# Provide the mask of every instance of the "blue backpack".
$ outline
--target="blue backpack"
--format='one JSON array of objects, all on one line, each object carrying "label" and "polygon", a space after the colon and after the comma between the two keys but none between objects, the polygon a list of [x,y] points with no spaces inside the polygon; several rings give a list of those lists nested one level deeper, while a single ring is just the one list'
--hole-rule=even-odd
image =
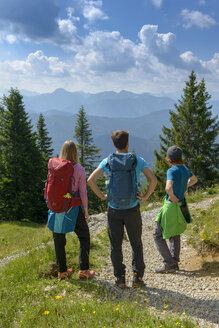
[{"label": "blue backpack", "polygon": [[131,153],[124,154],[120,154],[114,153],[108,156],[107,161],[106,168],[110,171],[109,178],[109,183],[107,187],[107,195],[111,205],[115,208],[122,209],[126,209],[132,207],[132,204],[137,201],[136,197],[138,192],[137,180],[136,177],[136,173],[137,159],[135,154],[129,154]]}]

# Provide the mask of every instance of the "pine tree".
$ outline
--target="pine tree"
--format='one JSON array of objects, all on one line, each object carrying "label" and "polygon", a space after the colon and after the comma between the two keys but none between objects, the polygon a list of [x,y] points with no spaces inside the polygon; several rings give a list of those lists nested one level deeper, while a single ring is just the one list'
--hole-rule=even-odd
[{"label": "pine tree", "polygon": [[184,162],[198,178],[198,185],[202,187],[210,185],[218,181],[218,169],[219,145],[215,143],[215,141],[219,131],[219,124],[216,117],[212,117],[211,107],[208,103],[211,97],[206,90],[204,78],[199,84],[196,79],[196,74],[192,71],[187,82],[180,100],[178,100],[178,104],[175,104],[176,111],[170,110],[170,121],[172,124],[171,128],[163,127],[160,137],[160,154],[155,150],[154,154],[156,158],[155,167],[155,173],[157,176],[159,181],[157,190],[159,191],[164,190],[166,171],[169,167],[165,161],[166,151],[171,145],[175,144],[181,148],[183,152]]},{"label": "pine tree", "polygon": [[21,220],[26,219],[41,222],[45,219],[45,204],[41,197],[43,186],[42,166],[43,164],[42,157],[36,143],[36,134],[32,132],[31,122],[25,111],[22,97],[17,89],[11,89],[8,97],[4,96],[0,108],[0,160],[1,164],[0,183],[0,217],[4,220]]},{"label": "pine tree", "polygon": [[87,173],[90,174],[93,170],[95,166],[95,164],[99,158],[99,154],[100,150],[95,146],[93,142],[92,131],[89,124],[88,120],[86,116],[86,113],[83,106],[81,106],[77,115],[77,119],[75,129],[75,134],[74,136],[77,141],[77,148],[79,156],[79,160],[81,165],[86,168]]},{"label": "pine tree", "polygon": [[[78,113],[75,128],[75,134],[74,136],[77,142],[76,144],[78,152],[80,164],[85,168],[87,176],[89,176],[96,167],[98,161],[100,157],[99,154],[100,150],[94,145],[93,141],[92,132],[83,106],[81,106]],[[95,195],[92,191],[88,185],[88,190],[89,212],[90,214],[104,211],[106,208],[106,204]],[[98,180],[98,185],[103,191],[105,187],[105,179],[106,178],[102,177]]]},{"label": "pine tree", "polygon": [[50,147],[52,147],[52,139],[48,136],[48,132],[46,126],[44,117],[42,113],[40,113],[39,118],[37,124],[37,143],[42,155],[46,162],[48,162],[48,159],[52,156],[54,149]]}]

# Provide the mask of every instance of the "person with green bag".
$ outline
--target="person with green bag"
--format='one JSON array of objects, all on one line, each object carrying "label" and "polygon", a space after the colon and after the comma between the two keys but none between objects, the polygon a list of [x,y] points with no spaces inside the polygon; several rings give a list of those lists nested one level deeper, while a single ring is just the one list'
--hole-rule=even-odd
[{"label": "person with green bag", "polygon": [[[156,223],[155,229],[153,235],[156,246],[163,259],[163,266],[154,270],[157,273],[172,273],[179,269],[178,265],[180,252],[180,234],[184,232],[187,226],[192,220],[186,202],[184,195],[187,188],[197,183],[197,178],[183,163],[182,154],[182,150],[175,145],[167,149],[166,161],[171,164],[171,168],[167,170],[167,177],[165,191],[166,191],[166,195],[163,200],[163,205],[158,214],[155,221]],[[169,248],[166,241],[166,240],[169,239]]]}]

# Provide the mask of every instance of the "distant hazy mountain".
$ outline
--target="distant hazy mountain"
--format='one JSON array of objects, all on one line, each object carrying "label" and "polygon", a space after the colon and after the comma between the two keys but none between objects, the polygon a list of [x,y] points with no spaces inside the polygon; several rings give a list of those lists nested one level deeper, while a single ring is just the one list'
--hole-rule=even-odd
[{"label": "distant hazy mountain", "polygon": [[[148,114],[141,117],[133,118],[112,118],[88,116],[88,118],[95,144],[98,148],[102,148],[101,157],[107,156],[109,153],[114,151],[113,145],[110,136],[112,131],[119,129],[126,129],[130,131],[130,150],[135,150],[137,154],[145,158],[149,162],[154,162],[154,157],[153,152],[155,148],[159,149],[159,138],[158,136],[161,131],[162,125],[169,126],[169,112],[167,110],[157,112]],[[76,119],[76,115],[57,111],[49,111],[44,113],[45,121],[49,134],[53,141],[53,147],[55,150],[54,154],[59,153],[62,143],[66,140],[73,139],[74,130]],[[30,116],[35,129],[36,129],[36,125],[39,115],[38,113],[29,113]]]},{"label": "distant hazy mountain", "polygon": [[40,95],[40,93],[33,91],[22,89],[20,90],[19,90],[22,95],[27,97],[31,97]]},{"label": "distant hazy mountain", "polygon": [[78,112],[79,108],[83,105],[88,115],[96,116],[115,117],[138,117],[156,111],[173,108],[174,100],[167,97],[156,97],[149,94],[148,93],[138,94],[126,91],[122,91],[118,93],[111,91],[94,94],[79,92],[69,92],[63,89],[57,89],[52,93],[47,93],[34,96],[28,96],[24,95],[24,101],[27,111],[44,112],[51,110],[57,110],[74,114]]},{"label": "distant hazy mountain", "polygon": [[[51,93],[29,96],[24,96],[25,107],[31,118],[35,130],[40,111],[44,114],[46,125],[53,142],[54,154],[59,153],[62,143],[66,140],[73,139],[76,118],[76,114],[81,106],[83,105],[87,114],[95,143],[98,148],[102,148],[101,157],[105,156],[114,150],[110,136],[111,132],[117,129],[126,129],[130,131],[130,150],[135,150],[137,154],[143,157],[149,162],[154,162],[154,157],[153,152],[155,148],[159,150],[160,141],[159,136],[163,125],[170,127],[169,116],[169,109],[174,110],[174,102],[172,99],[163,97],[156,97],[146,93],[142,94],[137,94],[125,91],[119,93],[113,92],[105,92],[94,94],[79,92],[72,93],[62,89],[58,89]],[[212,101],[213,107],[212,109],[213,115],[219,114],[219,101]]]}]

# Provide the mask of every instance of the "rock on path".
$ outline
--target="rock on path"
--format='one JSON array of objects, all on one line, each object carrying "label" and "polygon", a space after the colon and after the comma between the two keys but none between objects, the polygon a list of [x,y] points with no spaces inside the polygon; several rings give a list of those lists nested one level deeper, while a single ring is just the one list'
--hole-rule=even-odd
[{"label": "rock on path", "polygon": [[[124,240],[123,247],[124,262],[126,266],[126,277],[128,288],[121,290],[114,286],[115,279],[110,258],[107,259],[107,263],[96,276],[96,282],[100,284],[104,284],[109,287],[113,294],[117,295],[118,301],[122,298],[130,297],[140,302],[145,303],[145,298],[152,311],[156,309],[164,312],[169,311],[178,315],[192,317],[201,326],[205,328],[210,327],[219,328],[219,279],[218,275],[212,275],[204,276],[193,271],[187,270],[187,264],[195,253],[194,249],[186,244],[186,237],[182,234],[182,240],[180,270],[174,274],[155,274],[153,269],[162,265],[162,261],[155,246],[153,238],[154,220],[159,209],[154,209],[143,213],[142,214],[143,228],[142,239],[144,251],[144,257],[146,266],[144,278],[147,287],[140,289],[135,289],[131,288],[132,276],[131,264],[132,256],[131,248],[128,240]],[[96,233],[106,228],[106,213],[93,216],[89,225],[92,234]],[[205,208],[213,201],[206,200],[188,207]]]}]

